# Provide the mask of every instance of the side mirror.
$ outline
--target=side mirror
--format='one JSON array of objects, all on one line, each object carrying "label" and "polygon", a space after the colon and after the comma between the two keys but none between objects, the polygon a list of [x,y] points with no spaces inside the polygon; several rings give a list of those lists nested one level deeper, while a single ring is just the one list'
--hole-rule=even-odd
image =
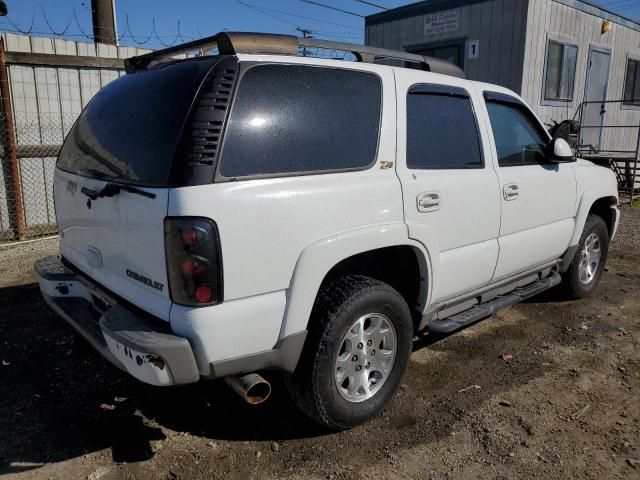
[{"label": "side mirror", "polygon": [[568,142],[564,139],[558,137],[553,139],[550,143],[548,149],[548,158],[551,162],[558,163],[573,162],[577,160],[574,155],[571,147]]}]

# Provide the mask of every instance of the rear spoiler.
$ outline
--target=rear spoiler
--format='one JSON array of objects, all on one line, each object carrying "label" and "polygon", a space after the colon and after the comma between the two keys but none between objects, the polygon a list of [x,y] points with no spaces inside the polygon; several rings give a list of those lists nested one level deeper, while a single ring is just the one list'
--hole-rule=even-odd
[{"label": "rear spoiler", "polygon": [[302,48],[315,48],[352,53],[359,62],[373,63],[378,60],[399,60],[417,64],[424,70],[428,71],[462,78],[466,78],[464,72],[457,66],[441,59],[399,51],[354,44],[309,38],[298,37],[290,35],[243,32],[222,32],[215,35],[178,45],[139,56],[135,56],[125,60],[125,68],[127,73],[145,69],[157,64],[169,61],[174,57],[196,52],[200,55],[204,55],[216,49],[219,55],[254,54],[265,54],[298,56]]}]

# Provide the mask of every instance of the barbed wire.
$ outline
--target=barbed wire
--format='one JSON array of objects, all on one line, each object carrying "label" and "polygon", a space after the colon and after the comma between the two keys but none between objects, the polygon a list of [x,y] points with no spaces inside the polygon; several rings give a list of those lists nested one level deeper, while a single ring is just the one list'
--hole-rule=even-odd
[{"label": "barbed wire", "polygon": [[[35,34],[56,37],[81,38],[94,41],[96,36],[86,31],[74,6],[71,7],[71,13],[68,21],[64,28],[56,30],[43,6],[40,4],[40,12],[47,28],[35,27],[36,23],[37,12],[34,7],[29,27],[18,25],[11,17],[5,17],[0,20],[6,20],[11,28],[6,28],[0,24],[0,29],[7,32],[28,35]],[[126,15],[125,28],[117,37],[119,43],[130,40],[135,45],[147,45],[153,40],[163,47],[170,47],[179,42],[190,41],[203,36],[195,26],[196,33],[199,37],[183,34],[181,21],[177,19],[176,34],[160,35],[156,23],[156,18],[152,16],[152,26],[149,34],[134,33],[129,20],[129,15]],[[363,31],[360,27],[346,25],[321,19],[261,6],[241,0],[233,0],[238,4],[278,21],[296,28],[302,28],[298,24],[283,17],[283,15],[332,25],[357,31]],[[358,38],[360,34],[347,31],[341,32],[312,31],[323,37],[346,38]],[[113,31],[107,27],[93,26],[93,31],[100,28]],[[79,33],[71,33],[72,29]]]},{"label": "barbed wire", "polygon": [[13,27],[20,33],[28,35],[32,33],[35,19],[35,10],[34,8],[32,15],[31,24],[28,30],[24,30],[24,31],[17,26],[9,17],[5,17]]},{"label": "barbed wire", "polygon": [[127,31],[129,34],[129,38],[133,39],[133,42],[139,45],[144,45],[149,42],[149,41],[153,36],[153,29],[150,33],[144,40],[138,41],[131,31],[128,13],[126,16],[125,28],[122,34],[120,35],[119,40],[120,41],[125,38],[127,38]]},{"label": "barbed wire", "polygon": [[41,11],[46,24],[50,31],[56,36],[63,36],[68,30],[71,25],[72,19],[71,15],[65,28],[60,32],[56,32],[49,21],[49,20],[43,7],[41,3],[40,5],[40,9]]},{"label": "barbed wire", "polygon": [[[84,38],[90,40],[94,40],[94,35],[88,33],[83,27],[75,7],[72,7],[72,12],[66,26],[61,30],[56,30],[41,4],[40,10],[47,29],[42,29],[34,30],[36,15],[35,8],[32,17],[31,22],[28,28],[22,27],[8,17],[4,18],[13,29],[0,26],[3,31],[11,33],[28,35],[33,34],[57,37],[67,37]],[[182,33],[181,27],[181,23],[178,19],[176,34],[166,35],[160,35],[156,26],[156,19],[152,17],[152,28],[149,35],[138,34],[133,32],[127,14],[123,32],[118,37],[118,42],[128,39],[138,45],[145,45],[154,38],[161,46],[168,47],[176,44],[179,40],[183,42],[195,39],[195,37]],[[69,30],[73,24],[79,33],[70,33]],[[107,27],[94,26],[94,28],[101,28],[105,30],[112,30]]]},{"label": "barbed wire", "polygon": [[86,34],[82,28],[78,19],[75,7],[72,7],[73,15],[77,26],[82,35],[89,39],[92,39],[93,37]]}]

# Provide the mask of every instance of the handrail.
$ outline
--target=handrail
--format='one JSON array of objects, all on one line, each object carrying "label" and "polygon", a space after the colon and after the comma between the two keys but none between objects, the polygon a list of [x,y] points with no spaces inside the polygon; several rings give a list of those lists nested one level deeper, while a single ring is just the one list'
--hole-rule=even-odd
[{"label": "handrail", "polygon": [[[620,189],[629,192],[632,204],[636,193],[635,183],[638,178],[638,162],[640,154],[640,122],[634,125],[620,124],[582,125],[586,105],[601,105],[602,114],[605,110],[605,105],[616,104],[623,104],[629,100],[623,99],[621,100],[583,100],[576,110],[573,119],[577,117],[580,128],[576,147],[579,153],[592,158],[607,158],[612,169],[616,172],[619,182],[625,181],[619,185],[626,185]],[[633,129],[637,131],[636,139],[635,150],[619,150],[600,148],[596,151],[592,145],[583,145],[582,138],[583,129],[596,129]],[[625,163],[625,172],[621,172],[616,162]]]}]

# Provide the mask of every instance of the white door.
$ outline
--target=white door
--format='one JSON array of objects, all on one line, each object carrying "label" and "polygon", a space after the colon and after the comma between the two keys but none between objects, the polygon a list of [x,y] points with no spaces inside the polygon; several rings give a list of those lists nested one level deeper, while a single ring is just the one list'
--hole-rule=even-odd
[{"label": "white door", "polygon": [[606,111],[606,102],[610,65],[611,52],[607,50],[591,47],[589,53],[589,58],[586,82],[586,89],[584,98],[587,103],[583,106],[584,109],[582,113],[581,146],[589,148],[596,152],[600,150],[602,141],[602,128]]},{"label": "white door", "polygon": [[566,251],[574,226],[574,216],[576,200],[576,183],[574,171],[571,164],[549,163],[546,153],[550,137],[532,112],[518,98],[498,93],[484,92],[498,166],[498,174],[502,196],[501,200],[502,208],[499,242],[500,252],[497,267],[493,280],[499,280],[560,257]]},{"label": "white door", "polygon": [[499,212],[500,204],[498,181],[483,140],[476,119],[473,98],[476,93],[467,91],[468,83],[451,79],[446,86],[424,82],[432,77],[423,73],[406,72],[398,80],[398,157],[397,172],[402,184],[406,222],[410,237],[423,243],[429,251],[434,281],[431,301],[444,300],[487,284],[493,275],[498,255]]}]

